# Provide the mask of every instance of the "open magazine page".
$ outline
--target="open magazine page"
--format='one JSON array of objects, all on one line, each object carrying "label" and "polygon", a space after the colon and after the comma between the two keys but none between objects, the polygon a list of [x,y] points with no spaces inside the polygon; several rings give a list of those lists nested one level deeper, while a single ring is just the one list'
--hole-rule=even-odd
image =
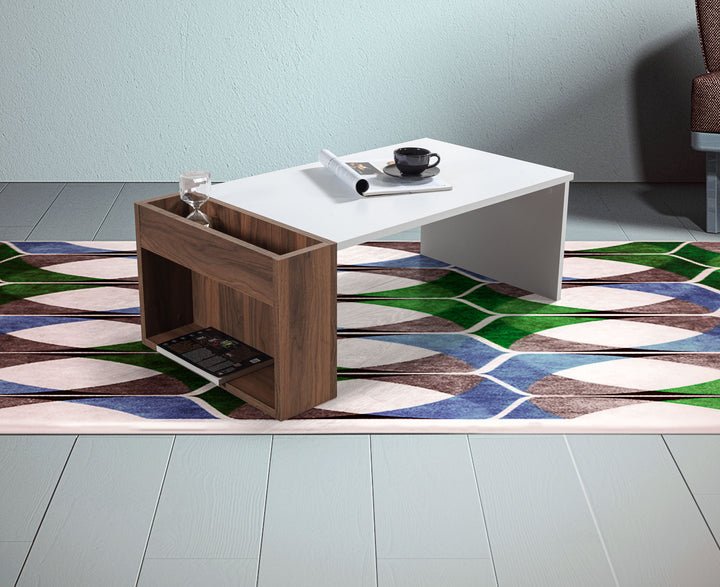
[{"label": "open magazine page", "polygon": [[394,177],[384,174],[382,170],[389,162],[378,161],[372,162],[343,162],[329,151],[323,148],[319,156],[319,161],[338,178],[361,195],[370,196],[450,190],[452,186],[437,177],[404,179]]}]

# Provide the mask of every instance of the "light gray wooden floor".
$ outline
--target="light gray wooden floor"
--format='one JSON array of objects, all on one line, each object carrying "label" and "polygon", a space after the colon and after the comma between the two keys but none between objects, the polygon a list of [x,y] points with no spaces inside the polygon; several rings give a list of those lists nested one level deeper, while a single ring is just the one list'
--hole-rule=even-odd
[{"label": "light gray wooden floor", "polygon": [[[335,435],[313,436],[37,436],[0,436],[0,585],[117,586],[392,586],[673,586],[720,585],[720,435],[601,435]],[[176,184],[0,184],[0,240],[133,240],[133,201],[173,192]],[[567,240],[716,240],[702,231],[703,189],[701,185],[572,184]],[[399,238],[418,238],[411,230]]]}]

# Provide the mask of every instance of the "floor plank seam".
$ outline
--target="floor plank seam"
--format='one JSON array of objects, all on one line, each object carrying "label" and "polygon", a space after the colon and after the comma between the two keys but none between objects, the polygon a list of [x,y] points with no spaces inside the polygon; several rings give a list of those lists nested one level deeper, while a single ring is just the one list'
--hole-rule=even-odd
[{"label": "floor plank seam", "polygon": [[665,434],[661,434],[660,437],[676,467],[695,505],[699,512],[701,517],[707,528],[717,548],[720,550],[720,543],[717,536],[716,536],[696,498],[695,494],[689,484],[686,478],[667,441]]},{"label": "floor plank seam", "polygon": [[48,213],[54,204],[69,184],[66,181],[55,196],[42,214],[41,214],[39,219],[35,222],[30,231],[27,238],[31,237],[33,231],[37,228],[44,218]]},{"label": "floor plank seam", "polygon": [[491,538],[487,522],[487,516],[483,504],[479,484],[478,476],[473,455],[472,444],[470,441],[470,435],[465,434],[468,449],[468,453],[475,483],[475,487],[481,511],[486,538],[488,543],[489,559],[491,561],[495,583],[497,587],[499,584],[499,580],[497,574],[497,569],[495,564]]},{"label": "floor plank seam", "polygon": [[602,532],[598,521],[587,492],[587,489],[583,480],[567,435],[563,435],[564,440],[577,478],[590,514],[593,523],[600,541],[604,553],[609,566],[611,574],[615,583],[616,587],[620,587],[619,581]]},{"label": "floor plank seam", "polygon": [[123,182],[115,197],[110,205],[103,218],[100,222],[98,227],[95,231],[91,240],[94,241],[96,240],[98,235],[109,216],[113,208],[118,201],[122,192],[126,186],[126,182]]},{"label": "floor plank seam", "polygon": [[626,240],[631,240],[628,236],[616,214],[614,212],[605,199],[597,190],[594,186],[592,189],[595,195],[600,202],[605,208],[615,224],[625,237]]},{"label": "floor plank seam", "polygon": [[259,544],[257,560],[256,578],[255,583],[256,587],[259,585],[259,579],[262,556],[265,524],[267,513],[267,507],[269,491],[270,478],[275,435],[271,435],[266,478],[266,483],[263,509],[263,513],[260,531]]},{"label": "floor plank seam", "polygon": [[134,586],[138,586],[151,536],[160,502],[162,498],[162,494],[167,476],[168,470],[173,457],[174,447],[177,436],[173,435],[172,440],[159,490],[155,506],[152,515],[150,524],[144,546],[142,555],[138,569]]},{"label": "floor plank seam", "polygon": [[79,437],[77,434],[74,439],[59,475],[52,492],[36,530],[29,547],[24,560],[14,584],[17,587],[19,581],[25,568],[41,528],[55,496],[73,452]]},{"label": "floor plank seam", "polygon": [[258,557],[250,556],[149,556],[144,559],[151,561],[159,560],[200,560],[209,561],[242,560],[256,561]]},{"label": "floor plank seam", "polygon": [[435,560],[454,561],[475,560],[490,561],[493,559],[488,556],[380,556],[377,560],[387,561],[400,560]]},{"label": "floor plank seam", "polygon": [[377,586],[380,584],[378,567],[377,540],[376,510],[375,505],[374,473],[373,464],[373,453],[372,448],[373,434],[368,435],[369,445],[370,484],[371,496],[371,503],[373,526],[373,542],[375,562],[375,585]]}]

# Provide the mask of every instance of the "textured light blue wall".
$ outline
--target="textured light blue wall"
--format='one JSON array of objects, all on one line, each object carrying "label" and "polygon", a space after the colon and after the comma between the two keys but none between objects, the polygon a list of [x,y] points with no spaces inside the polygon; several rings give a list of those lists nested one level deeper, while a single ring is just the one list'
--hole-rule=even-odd
[{"label": "textured light blue wall", "polygon": [[428,136],[575,171],[577,179],[591,181],[680,180],[699,179],[703,158],[689,149],[689,80],[703,71],[692,0],[441,0],[347,2],[335,0],[198,1],[80,0],[0,0],[0,181],[111,180],[137,181],[172,180],[185,168],[208,168],[216,180],[227,180],[315,160],[318,149],[325,147],[340,154]]}]

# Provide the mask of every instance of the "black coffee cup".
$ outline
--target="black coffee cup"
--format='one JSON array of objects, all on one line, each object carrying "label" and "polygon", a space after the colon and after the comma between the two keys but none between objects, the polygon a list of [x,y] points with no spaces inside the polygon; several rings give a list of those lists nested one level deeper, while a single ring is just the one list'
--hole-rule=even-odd
[{"label": "black coffee cup", "polygon": [[[440,161],[440,157],[436,153],[432,153],[427,149],[416,147],[403,147],[395,150],[394,155],[395,163],[399,171],[404,175],[418,175],[427,169],[437,166]],[[437,160],[431,165],[429,159],[436,156]]]}]

